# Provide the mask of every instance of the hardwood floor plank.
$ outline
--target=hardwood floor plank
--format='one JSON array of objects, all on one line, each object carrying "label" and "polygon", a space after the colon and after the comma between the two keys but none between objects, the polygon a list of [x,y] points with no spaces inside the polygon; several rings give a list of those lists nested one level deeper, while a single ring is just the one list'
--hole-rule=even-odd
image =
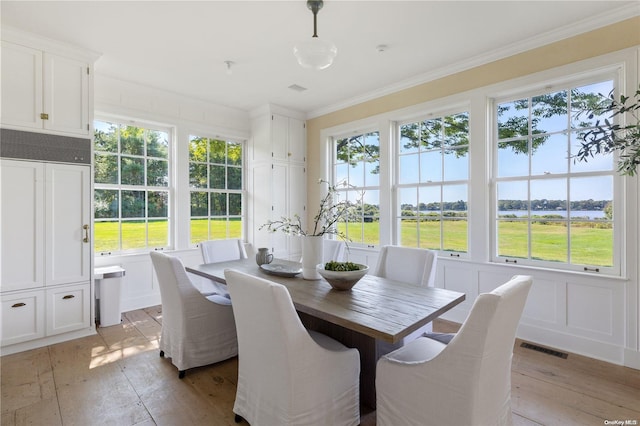
[{"label": "hardwood floor plank", "polygon": [[[160,306],[124,313],[122,324],[98,329],[97,335],[3,357],[0,361],[2,425],[40,425],[105,424],[150,426],[155,425],[235,425],[232,411],[237,381],[237,358],[189,370],[183,380],[178,379],[178,372],[169,359],[159,357],[158,341],[162,316]],[[520,347],[517,340],[512,366],[512,403],[514,426],[601,425],[608,420],[640,420],[640,371],[572,354],[566,360]],[[376,412],[363,406],[360,426],[376,426]],[[434,332],[457,332],[459,324],[439,320],[434,323]]]}]

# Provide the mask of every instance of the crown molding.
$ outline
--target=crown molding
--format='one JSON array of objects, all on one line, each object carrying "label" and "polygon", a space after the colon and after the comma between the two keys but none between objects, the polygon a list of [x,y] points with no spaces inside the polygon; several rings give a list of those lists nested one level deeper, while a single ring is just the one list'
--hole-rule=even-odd
[{"label": "crown molding", "polygon": [[350,99],[308,112],[306,118],[311,119],[404,90],[413,87],[502,59],[572,37],[640,15],[640,1],[617,8],[593,17],[577,21],[572,24],[532,37],[523,41],[512,43],[508,45],[464,60],[399,82]]}]

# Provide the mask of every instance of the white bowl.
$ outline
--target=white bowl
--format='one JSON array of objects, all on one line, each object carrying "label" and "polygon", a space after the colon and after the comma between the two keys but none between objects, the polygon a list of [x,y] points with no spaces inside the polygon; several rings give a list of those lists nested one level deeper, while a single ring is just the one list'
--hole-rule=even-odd
[{"label": "white bowl", "polygon": [[333,271],[324,269],[324,264],[318,264],[316,268],[318,273],[335,289],[343,291],[346,290],[350,290],[363,276],[367,274],[369,268],[367,265],[357,264],[360,269],[352,271]]}]

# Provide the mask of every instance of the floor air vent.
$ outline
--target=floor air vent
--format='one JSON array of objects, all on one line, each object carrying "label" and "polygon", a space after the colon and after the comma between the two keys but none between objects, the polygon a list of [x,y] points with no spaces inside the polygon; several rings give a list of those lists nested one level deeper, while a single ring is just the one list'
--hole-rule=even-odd
[{"label": "floor air vent", "polygon": [[539,346],[534,344],[523,342],[520,346],[524,348],[533,350],[555,356],[561,358],[566,359],[569,355],[566,353],[551,349]]}]

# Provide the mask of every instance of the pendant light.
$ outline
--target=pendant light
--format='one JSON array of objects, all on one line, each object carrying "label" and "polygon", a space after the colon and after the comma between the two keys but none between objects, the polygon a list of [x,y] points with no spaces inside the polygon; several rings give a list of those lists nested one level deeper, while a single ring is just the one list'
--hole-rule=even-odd
[{"label": "pendant light", "polygon": [[312,37],[295,45],[293,51],[300,65],[305,68],[310,68],[320,70],[329,67],[332,63],[337,54],[337,48],[332,42],[318,38],[317,31],[317,13],[323,6],[323,0],[307,0],[307,7],[312,11],[314,19],[314,32]]}]

